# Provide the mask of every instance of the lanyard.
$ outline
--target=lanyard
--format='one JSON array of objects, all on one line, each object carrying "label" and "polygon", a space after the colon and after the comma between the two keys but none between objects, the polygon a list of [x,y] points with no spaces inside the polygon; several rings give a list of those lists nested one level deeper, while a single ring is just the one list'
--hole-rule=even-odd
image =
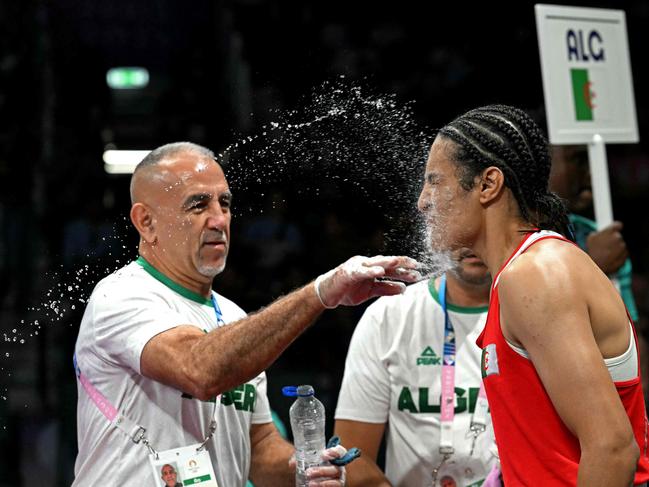
[{"label": "lanyard", "polygon": [[440,426],[441,430],[439,451],[443,455],[450,455],[454,453],[453,440],[453,431],[452,426],[454,417],[455,381],[455,355],[456,351],[455,340],[455,333],[448,314],[446,300],[446,277],[444,274],[440,280],[439,292],[440,304],[444,313],[444,329],[443,352],[441,387],[441,409]]},{"label": "lanyard", "polygon": [[136,444],[142,442],[149,450],[153,454],[157,455],[156,451],[150,444],[145,435],[146,429],[128,418],[124,415],[116,408],[112,404],[90,381],[82,372],[78,364],[76,352],[73,357],[73,362],[76,376],[82,386],[90,398],[95,404],[99,410],[113,426],[120,430]]},{"label": "lanyard", "polygon": [[[76,375],[80,383],[90,398],[95,404],[99,410],[113,426],[120,430],[136,444],[142,442],[157,459],[159,453],[150,445],[149,440],[145,437],[146,429],[140,425],[131,420],[120,412],[92,383],[82,372],[78,364],[76,353],[73,356],[73,363]],[[207,435],[197,450],[203,449],[214,433],[216,429],[216,422],[215,418],[217,405],[220,397],[216,396]],[[215,311],[217,323],[219,327],[225,324],[221,310],[217,302],[214,292],[211,292],[211,300]]]},{"label": "lanyard", "polygon": [[[440,304],[444,313],[444,336],[443,349],[440,426],[441,430],[439,452],[447,458],[454,453],[453,438],[453,428],[455,393],[455,370],[456,348],[455,332],[448,312],[446,298],[446,274],[440,278],[439,297]],[[470,434],[474,435],[471,451],[472,456],[476,437],[486,429],[488,410],[487,398],[482,381],[470,426]]]},{"label": "lanyard", "polygon": [[216,294],[212,291],[211,292],[211,299],[213,307],[215,311],[217,323],[217,326],[221,326],[225,324],[223,320],[223,316],[220,308],[217,302],[216,298]]}]

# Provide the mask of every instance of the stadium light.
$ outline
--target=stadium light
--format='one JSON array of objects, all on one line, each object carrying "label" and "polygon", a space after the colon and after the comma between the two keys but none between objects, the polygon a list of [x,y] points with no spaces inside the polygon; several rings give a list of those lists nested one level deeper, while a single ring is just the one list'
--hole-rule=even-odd
[{"label": "stadium light", "polygon": [[142,67],[116,67],[108,70],[106,76],[107,85],[112,89],[120,90],[139,89],[146,87],[149,82],[149,73],[147,69]]},{"label": "stadium light", "polygon": [[103,153],[104,169],[107,174],[131,174],[137,165],[150,151],[148,150],[107,150]]}]

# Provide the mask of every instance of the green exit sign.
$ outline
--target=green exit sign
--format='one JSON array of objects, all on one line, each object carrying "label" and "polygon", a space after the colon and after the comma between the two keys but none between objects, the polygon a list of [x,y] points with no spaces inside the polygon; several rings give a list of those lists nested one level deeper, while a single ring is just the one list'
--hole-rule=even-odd
[{"label": "green exit sign", "polygon": [[138,89],[146,87],[149,81],[149,73],[147,69],[140,67],[117,67],[109,69],[106,75],[106,78],[108,86],[113,89]]}]

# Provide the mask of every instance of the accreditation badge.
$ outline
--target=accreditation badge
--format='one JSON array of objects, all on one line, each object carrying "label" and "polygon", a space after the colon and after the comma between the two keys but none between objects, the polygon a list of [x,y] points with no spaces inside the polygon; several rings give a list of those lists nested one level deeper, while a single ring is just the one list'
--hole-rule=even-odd
[{"label": "accreditation badge", "polygon": [[440,469],[437,478],[436,487],[477,487],[481,485],[487,476],[488,472],[483,463],[479,458],[470,457],[472,458],[463,458],[459,461],[451,459],[443,464]]},{"label": "accreditation badge", "polygon": [[156,487],[161,485],[179,487],[190,485],[197,485],[201,487],[218,487],[209,453],[205,448],[201,448],[201,443],[193,445],[162,451],[149,455],[149,462],[153,470]]}]

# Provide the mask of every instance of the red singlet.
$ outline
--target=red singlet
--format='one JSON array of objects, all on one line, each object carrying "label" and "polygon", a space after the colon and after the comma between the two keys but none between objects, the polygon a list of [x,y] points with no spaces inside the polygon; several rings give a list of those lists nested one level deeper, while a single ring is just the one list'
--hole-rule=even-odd
[{"label": "red singlet", "polygon": [[[487,321],[484,329],[476,342],[482,350],[482,374],[489,402],[505,487],[526,486],[576,486],[580,455],[580,448],[578,440],[565,425],[557,413],[531,361],[525,358],[511,348],[502,334],[500,323],[500,310],[497,284],[500,273],[510,262],[533,244],[547,238],[567,240],[556,232],[540,231],[528,235],[503,267],[494,280],[491,294]],[[641,453],[634,483],[639,484],[649,480],[649,459],[647,455],[647,417],[639,373],[635,379],[614,383],[629,418]]]}]

